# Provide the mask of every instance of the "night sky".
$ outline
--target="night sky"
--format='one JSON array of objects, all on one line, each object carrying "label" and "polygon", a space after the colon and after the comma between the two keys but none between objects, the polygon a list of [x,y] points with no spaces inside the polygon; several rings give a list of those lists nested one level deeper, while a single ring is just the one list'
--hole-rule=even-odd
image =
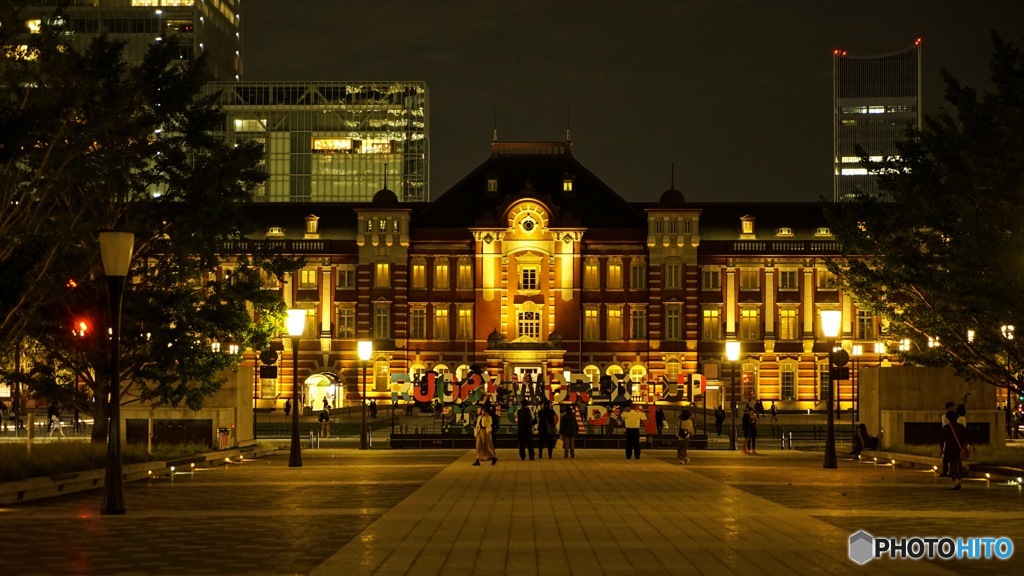
[{"label": "night sky", "polygon": [[436,198],[487,158],[496,111],[499,141],[563,141],[569,111],[575,157],[628,200],[654,201],[670,186],[670,165],[675,162],[675,185],[691,201],[811,201],[832,197],[832,51],[839,47],[854,55],[877,55],[901,50],[923,38],[925,112],[934,112],[944,105],[940,68],[945,68],[967,85],[986,87],[993,29],[1018,45],[1024,44],[1024,0],[863,0],[852,2],[793,0],[482,1],[478,0],[242,0],[244,80],[424,80],[430,89],[431,195]]}]

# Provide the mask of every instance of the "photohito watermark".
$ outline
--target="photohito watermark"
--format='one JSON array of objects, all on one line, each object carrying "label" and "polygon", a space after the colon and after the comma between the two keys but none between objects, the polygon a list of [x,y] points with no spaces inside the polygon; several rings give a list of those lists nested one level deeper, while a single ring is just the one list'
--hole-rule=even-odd
[{"label": "photohito watermark", "polygon": [[861,530],[850,536],[848,553],[851,560],[861,565],[873,560],[887,557],[891,559],[940,559],[945,560],[958,559],[962,560],[995,559],[1006,560],[1012,556],[1014,548],[1013,541],[1006,537],[878,537]]}]

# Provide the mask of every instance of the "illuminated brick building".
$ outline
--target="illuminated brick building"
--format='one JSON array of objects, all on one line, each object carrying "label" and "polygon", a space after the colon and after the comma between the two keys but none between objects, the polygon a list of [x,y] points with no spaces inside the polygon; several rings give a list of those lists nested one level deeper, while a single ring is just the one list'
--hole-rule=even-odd
[{"label": "illuminated brick building", "polygon": [[[878,321],[838,290],[824,263],[839,254],[839,246],[827,228],[819,204],[755,204],[687,203],[682,193],[670,188],[657,203],[627,202],[572,156],[570,142],[492,143],[492,156],[431,203],[400,203],[393,192],[381,189],[369,204],[252,204],[249,209],[262,228],[247,239],[227,244],[228,251],[245,252],[261,241],[286,254],[304,256],[307,265],[280,287],[289,306],[307,309],[307,331],[300,349],[300,376],[307,374],[306,402],[333,401],[331,385],[339,381],[344,389],[343,405],[359,399],[361,369],[355,341],[369,338],[375,344],[367,396],[389,401],[392,382],[430,369],[462,378],[474,363],[502,382],[529,374],[551,382],[568,372],[630,380],[633,399],[647,403],[667,393],[663,381],[678,382],[695,371],[707,376],[710,403],[725,403],[732,373],[723,353],[726,340],[740,340],[742,351],[736,374],[739,402],[760,398],[790,409],[820,408],[827,384],[826,343],[820,336],[819,311],[837,308],[843,310],[843,346],[864,352],[863,365],[880,361],[874,343],[880,337]],[[290,369],[279,380],[264,380],[257,388],[258,404],[267,405],[291,396]],[[840,401],[853,395],[849,380],[839,385]],[[670,400],[687,402],[685,386]]]}]

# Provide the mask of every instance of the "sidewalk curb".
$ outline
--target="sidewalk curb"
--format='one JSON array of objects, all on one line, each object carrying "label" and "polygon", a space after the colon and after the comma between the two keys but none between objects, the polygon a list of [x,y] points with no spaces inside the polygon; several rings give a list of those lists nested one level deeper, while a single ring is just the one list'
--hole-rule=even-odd
[{"label": "sidewalk curb", "polygon": [[[942,465],[940,458],[883,451],[871,451],[873,457],[880,463],[892,463],[893,466],[900,467],[928,469],[936,469]],[[1017,482],[1019,478],[1024,477],[1024,470],[1015,468],[986,465],[967,461],[963,461],[964,466],[973,477],[985,477],[991,480]],[[862,455],[862,460],[867,457],[867,450]]]}]

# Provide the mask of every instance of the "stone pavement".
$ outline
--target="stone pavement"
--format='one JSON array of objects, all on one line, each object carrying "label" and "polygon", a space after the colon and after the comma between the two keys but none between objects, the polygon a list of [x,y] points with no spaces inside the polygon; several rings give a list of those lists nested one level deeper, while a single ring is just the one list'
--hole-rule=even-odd
[{"label": "stone pavement", "polygon": [[821,453],[764,450],[758,457],[720,451],[691,451],[692,464],[679,466],[672,451],[645,451],[642,460],[627,461],[618,450],[579,451],[576,458],[521,462],[512,450],[500,450],[498,465],[471,466],[472,454],[463,450],[304,450],[304,468],[287,468],[287,454],[126,485],[126,516],[99,516],[99,491],[0,509],[0,573],[7,574],[475,574],[772,574],[1010,574],[1020,555],[1008,562],[876,560],[859,567],[847,559],[847,537],[860,528],[879,536],[1007,536],[1024,546],[1024,513],[1020,488],[970,480],[961,492],[951,492],[948,482],[929,473],[840,459],[839,470],[823,470]]}]

